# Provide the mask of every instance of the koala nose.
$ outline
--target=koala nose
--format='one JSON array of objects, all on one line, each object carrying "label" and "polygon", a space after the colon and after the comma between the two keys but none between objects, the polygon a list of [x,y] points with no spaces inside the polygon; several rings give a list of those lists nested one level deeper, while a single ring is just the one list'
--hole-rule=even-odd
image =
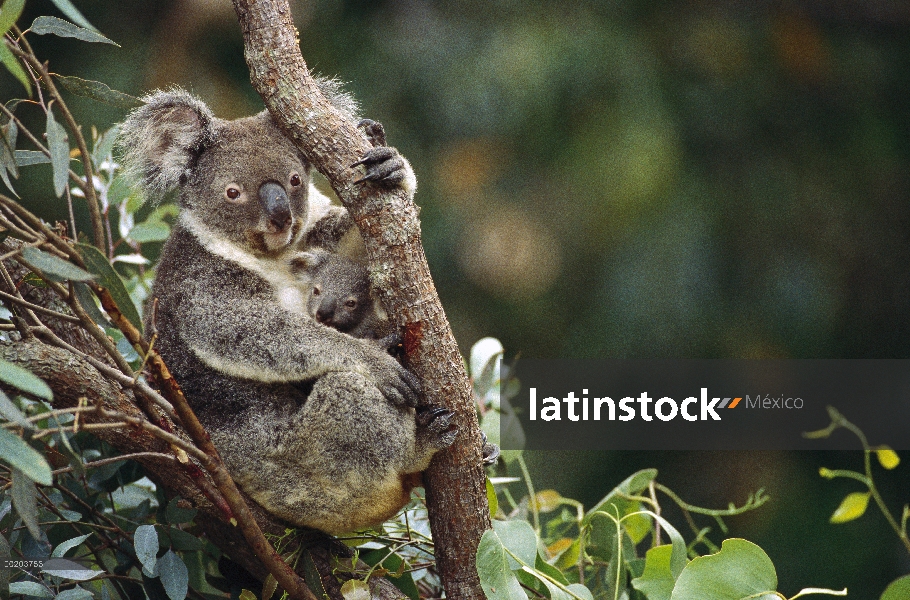
[{"label": "koala nose", "polygon": [[316,320],[320,323],[327,324],[331,324],[334,314],[334,307],[324,305],[319,307],[316,313]]},{"label": "koala nose", "polygon": [[266,182],[260,186],[258,194],[261,206],[268,220],[269,228],[274,230],[275,233],[283,231],[289,227],[293,220],[288,197],[283,187],[277,183],[271,182]]}]

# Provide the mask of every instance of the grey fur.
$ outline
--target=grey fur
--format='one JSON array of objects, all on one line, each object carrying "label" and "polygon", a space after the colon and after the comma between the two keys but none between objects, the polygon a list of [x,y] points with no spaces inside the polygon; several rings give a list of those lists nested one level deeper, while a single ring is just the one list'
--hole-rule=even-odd
[{"label": "grey fur", "polygon": [[433,453],[455,439],[449,411],[414,410],[420,395],[414,377],[378,346],[318,324],[307,314],[286,254],[311,232],[314,206],[326,206],[310,186],[310,165],[278,129],[267,112],[232,121],[216,119],[202,102],[179,89],[149,95],[146,105],[130,114],[121,131],[122,158],[141,174],[146,189],[157,194],[178,185],[181,214],[163,250],[152,294],[158,301],[156,313],[146,315],[157,326],[158,348],[239,485],[268,511],[292,523],[337,534],[373,524],[391,516],[405,503],[416,474],[426,467]]},{"label": "grey fur", "polygon": [[307,311],[316,321],[357,338],[379,340],[393,334],[394,327],[372,290],[367,267],[363,262],[317,248],[313,248],[296,256],[292,261],[292,270],[300,279],[307,297]]}]

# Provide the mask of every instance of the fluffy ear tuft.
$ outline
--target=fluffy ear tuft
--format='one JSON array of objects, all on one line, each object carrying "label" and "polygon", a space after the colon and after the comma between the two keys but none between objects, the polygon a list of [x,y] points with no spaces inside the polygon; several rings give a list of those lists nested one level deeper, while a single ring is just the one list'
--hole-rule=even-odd
[{"label": "fluffy ear tuft", "polygon": [[324,250],[317,248],[312,248],[307,251],[297,253],[290,259],[291,268],[292,272],[298,275],[304,274],[313,275],[325,264],[331,254]]},{"label": "fluffy ear tuft", "polygon": [[118,140],[122,161],[127,171],[138,179],[146,190],[153,194],[162,194],[181,184],[181,178],[192,168],[202,149],[214,142],[214,117],[210,110],[202,101],[176,86],[166,91],[157,91],[143,98],[146,104],[132,111],[122,125]]}]

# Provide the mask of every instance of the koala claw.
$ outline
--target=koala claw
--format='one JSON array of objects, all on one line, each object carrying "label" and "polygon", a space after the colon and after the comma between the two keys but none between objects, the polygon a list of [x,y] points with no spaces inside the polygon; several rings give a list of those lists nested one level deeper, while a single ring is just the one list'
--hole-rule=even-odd
[{"label": "koala claw", "polygon": [[351,169],[364,164],[366,174],[354,183],[361,183],[365,181],[370,181],[390,185],[400,185],[405,179],[407,175],[406,164],[396,149],[385,146],[377,146],[366,152],[360,160],[351,165]]},{"label": "koala claw", "polygon": [[357,125],[358,128],[362,128],[364,132],[374,147],[386,146],[386,138],[384,129],[381,123],[368,119],[362,119]]},{"label": "koala claw", "polygon": [[495,464],[501,453],[499,446],[488,442],[486,435],[482,430],[481,432],[482,448],[482,463],[486,466]]}]

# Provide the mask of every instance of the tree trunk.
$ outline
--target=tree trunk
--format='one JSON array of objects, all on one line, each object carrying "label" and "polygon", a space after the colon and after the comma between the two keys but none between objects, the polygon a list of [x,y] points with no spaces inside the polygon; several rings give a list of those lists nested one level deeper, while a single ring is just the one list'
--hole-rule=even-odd
[{"label": "tree trunk", "polygon": [[437,454],[425,475],[427,499],[438,567],[448,598],[484,599],[475,564],[476,550],[483,532],[490,527],[482,464],[480,437],[472,389],[460,354],[437,295],[422,247],[417,208],[402,190],[389,191],[369,184],[355,184],[360,174],[350,167],[372,146],[354,126],[339,115],[318,90],[301,56],[287,0],[233,0],[243,33],[246,57],[253,85],[282,129],[317,169],[324,174],[362,232],[372,271],[384,274],[380,292],[389,314],[405,327],[405,347],[407,364],[422,381],[427,403],[442,404],[457,412],[456,423],[460,432],[454,446]]}]

